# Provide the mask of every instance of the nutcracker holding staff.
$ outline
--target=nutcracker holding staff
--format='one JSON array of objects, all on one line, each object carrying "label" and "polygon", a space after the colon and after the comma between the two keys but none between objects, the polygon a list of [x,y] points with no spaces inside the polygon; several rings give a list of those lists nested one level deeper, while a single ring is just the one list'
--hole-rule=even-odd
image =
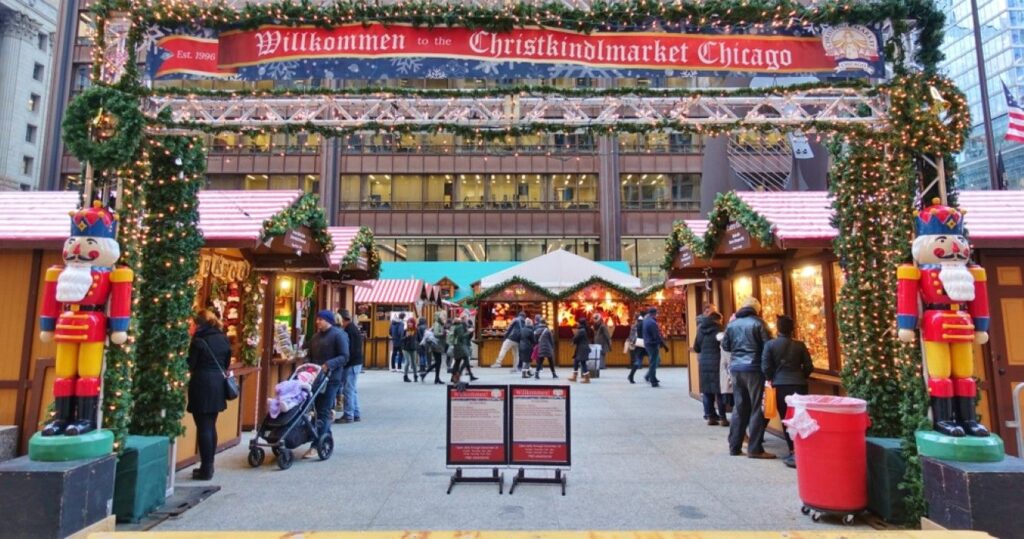
[{"label": "nutcracker holding staff", "polygon": [[65,243],[62,255],[66,265],[50,267],[45,276],[40,338],[44,342],[56,341],[56,377],[53,387],[56,415],[41,431],[41,436],[80,435],[96,429],[105,341],[109,333],[110,341],[120,345],[126,341],[131,309],[133,272],[127,267],[114,267],[120,256],[116,235],[118,222],[117,216],[97,201],[92,206],[71,213],[71,235]]},{"label": "nutcracker holding staff", "polygon": [[[982,437],[989,436],[988,430],[977,421],[975,408],[976,386],[973,376],[973,345],[988,342],[989,312],[985,269],[970,263],[970,246],[964,235],[963,213],[954,208],[942,205],[936,197],[931,205],[920,211],[915,219],[917,236],[912,245],[912,253],[915,264],[903,264],[898,269],[898,338],[904,342],[913,342],[916,338],[915,329],[919,328],[924,345],[924,358],[929,378],[928,385],[935,431],[949,436],[962,437],[966,435]],[[919,312],[919,298],[923,308]]]}]

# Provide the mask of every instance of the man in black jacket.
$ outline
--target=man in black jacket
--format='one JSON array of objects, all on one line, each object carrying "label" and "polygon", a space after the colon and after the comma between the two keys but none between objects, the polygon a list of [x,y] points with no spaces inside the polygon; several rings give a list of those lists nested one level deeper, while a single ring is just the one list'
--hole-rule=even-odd
[{"label": "man in black jacket", "polygon": [[313,336],[310,343],[310,361],[328,370],[328,380],[325,391],[317,397],[315,404],[318,427],[321,433],[330,428],[330,413],[338,392],[342,386],[342,378],[345,367],[349,360],[349,345],[346,333],[334,325],[335,315],[330,309],[324,309],[317,314],[316,323],[317,331]]},{"label": "man in black jacket", "polygon": [[348,338],[349,348],[349,360],[344,370],[342,391],[344,398],[344,409],[343,416],[337,421],[341,423],[358,422],[361,418],[358,398],[357,379],[363,364],[363,342],[362,335],[358,327],[352,323],[351,314],[348,310],[341,310],[340,314],[343,329]]}]

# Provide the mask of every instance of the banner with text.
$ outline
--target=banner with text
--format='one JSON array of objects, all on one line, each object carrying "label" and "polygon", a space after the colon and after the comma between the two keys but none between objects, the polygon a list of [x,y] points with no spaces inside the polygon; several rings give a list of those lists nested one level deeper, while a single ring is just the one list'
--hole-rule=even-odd
[{"label": "banner with text", "polygon": [[264,26],[250,30],[235,30],[218,33],[208,30],[195,34],[169,34],[158,28],[151,29],[147,63],[148,76],[154,80],[181,78],[221,78],[247,80],[444,78],[539,79],[570,77],[590,78],[722,75],[810,74],[822,77],[881,77],[884,73],[879,32],[863,26],[843,25],[825,28],[814,35],[798,36],[779,34],[695,34],[664,32],[598,32],[586,34],[556,29],[528,27],[500,33],[456,27],[423,28],[406,25],[354,24],[328,29],[314,27]]},{"label": "banner with text", "polygon": [[447,397],[447,444],[446,461],[447,465],[504,465],[507,461],[508,432],[507,425],[507,386],[473,386],[461,391],[450,385]]},{"label": "banner with text", "polygon": [[510,465],[544,465],[567,466],[571,464],[570,410],[569,402],[570,388],[566,386],[510,386],[510,424]]}]

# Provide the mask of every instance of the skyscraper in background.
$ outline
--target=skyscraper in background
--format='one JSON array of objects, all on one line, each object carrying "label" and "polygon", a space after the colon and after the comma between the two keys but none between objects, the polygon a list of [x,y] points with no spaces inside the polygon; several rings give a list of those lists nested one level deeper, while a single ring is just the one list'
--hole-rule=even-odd
[{"label": "skyscraper in background", "polygon": [[[1024,0],[977,0],[983,55],[988,84],[988,98],[993,124],[993,133],[996,152],[1002,154],[1006,173],[1005,177],[1007,189],[1024,189],[1024,143],[1004,140],[1008,123],[1007,106],[1002,87],[1003,82],[1019,102],[1024,95]],[[985,142],[985,131],[971,3],[966,0],[937,0],[936,4],[947,16],[943,49],[946,57],[940,67],[943,73],[952,78],[966,95],[970,106],[972,125],[969,141],[958,159],[958,185],[965,189],[990,189],[990,171]]]}]

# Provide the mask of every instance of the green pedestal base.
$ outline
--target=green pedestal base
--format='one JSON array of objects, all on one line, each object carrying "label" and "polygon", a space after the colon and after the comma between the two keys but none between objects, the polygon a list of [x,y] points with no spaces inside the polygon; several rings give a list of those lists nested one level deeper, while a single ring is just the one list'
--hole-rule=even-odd
[{"label": "green pedestal base", "polygon": [[29,440],[29,458],[34,461],[57,462],[85,459],[98,458],[112,453],[114,437],[109,430],[100,429],[82,435],[72,436],[43,436],[38,432]]},{"label": "green pedestal base", "polygon": [[916,432],[916,441],[919,455],[943,460],[963,462],[1001,462],[1005,456],[1004,443],[997,435],[993,434],[987,437],[975,437],[971,436],[959,437],[952,437],[933,431],[920,430]]}]

